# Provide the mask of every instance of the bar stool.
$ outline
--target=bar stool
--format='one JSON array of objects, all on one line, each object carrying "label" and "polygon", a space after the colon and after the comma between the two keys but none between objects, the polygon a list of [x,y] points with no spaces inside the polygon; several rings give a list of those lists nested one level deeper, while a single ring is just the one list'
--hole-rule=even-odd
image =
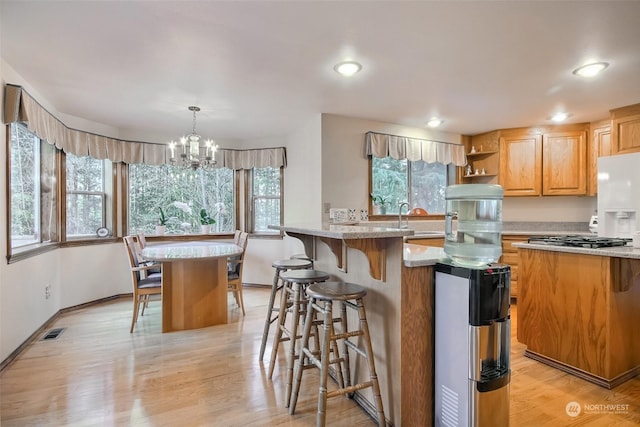
[{"label": "bar stool", "polygon": [[[324,426],[326,422],[326,403],[328,398],[347,394],[350,398],[354,392],[361,389],[372,387],[374,399],[378,420],[378,425],[382,427],[386,425],[371,343],[363,299],[367,292],[364,287],[350,283],[332,283],[317,283],[310,286],[305,290],[309,299],[305,322],[305,327],[301,342],[300,356],[297,365],[294,386],[292,392],[289,413],[293,415],[296,405],[306,358],[314,366],[320,369],[320,378],[317,421],[317,426]],[[367,360],[369,369],[369,381],[352,385],[350,380],[349,357],[348,349],[352,349],[360,356]],[[323,338],[319,360],[309,347],[309,339],[311,327],[316,317],[316,313],[321,314],[323,319]],[[327,380],[329,363],[341,362],[343,371],[344,385],[340,385],[339,389],[327,392]],[[341,333],[336,334],[333,329],[333,304],[334,300],[341,302]],[[347,327],[347,307],[357,311],[359,319],[359,330],[349,331]],[[330,360],[330,342],[334,340],[343,340],[342,353],[338,360]],[[364,348],[362,350],[348,339],[362,335]]]},{"label": "bar stool", "polygon": [[311,269],[313,265],[312,261],[300,259],[295,259],[291,259],[277,260],[272,263],[272,266],[275,270],[271,292],[264,327],[259,356],[259,361],[263,360],[267,340],[271,324],[278,319],[278,314],[272,317],[273,312],[279,313],[279,307],[274,307],[275,299],[277,292],[281,290],[283,285],[280,284],[280,274],[288,270]]},{"label": "bar stool", "polygon": [[[271,379],[275,365],[279,344],[286,341],[290,342],[288,353],[287,368],[287,381],[285,397],[285,403],[288,407],[292,388],[293,372],[293,368],[297,357],[296,350],[296,340],[300,337],[298,334],[298,325],[301,319],[301,315],[305,313],[307,309],[307,301],[304,295],[304,292],[307,286],[316,283],[327,281],[330,276],[328,273],[316,270],[293,270],[279,274],[283,284],[281,295],[280,310],[278,316],[278,326],[274,338],[269,368],[268,378]],[[290,329],[286,325],[286,318],[290,311],[292,315]]]},{"label": "bar stool", "polygon": [[301,254],[295,254],[290,256],[290,259],[298,259],[310,261],[312,264],[312,269],[313,267],[314,260],[310,257],[308,256],[304,253],[299,253]]}]

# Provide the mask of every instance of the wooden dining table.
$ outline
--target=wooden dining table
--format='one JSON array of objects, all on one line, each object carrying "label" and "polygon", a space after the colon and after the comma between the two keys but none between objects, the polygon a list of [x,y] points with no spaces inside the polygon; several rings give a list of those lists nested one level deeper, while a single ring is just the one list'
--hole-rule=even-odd
[{"label": "wooden dining table", "polygon": [[244,249],[234,244],[222,242],[197,241],[148,245],[141,252],[145,260],[158,261],[162,263],[162,332],[167,332],[194,329],[227,323],[227,297],[228,293],[227,270],[227,261],[229,257],[240,255]]}]

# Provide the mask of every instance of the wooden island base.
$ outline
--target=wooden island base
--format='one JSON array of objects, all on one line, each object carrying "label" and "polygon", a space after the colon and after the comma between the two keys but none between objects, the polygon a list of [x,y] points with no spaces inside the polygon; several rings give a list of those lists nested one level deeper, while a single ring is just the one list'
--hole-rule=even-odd
[{"label": "wooden island base", "polygon": [[613,388],[640,373],[640,259],[634,259],[520,248],[520,265],[518,307],[518,341],[528,346],[525,355],[559,369],[604,387]]}]

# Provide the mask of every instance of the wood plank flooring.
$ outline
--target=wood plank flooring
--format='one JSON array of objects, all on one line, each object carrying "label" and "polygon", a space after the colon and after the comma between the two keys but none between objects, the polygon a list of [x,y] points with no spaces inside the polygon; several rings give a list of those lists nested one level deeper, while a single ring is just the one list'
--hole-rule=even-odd
[{"label": "wood plank flooring", "polygon": [[[132,304],[130,299],[123,298],[61,315],[51,327],[67,328],[57,340],[32,343],[16,360],[0,373],[0,425],[6,426],[315,426],[317,398],[317,373],[306,370],[295,416],[290,416],[283,403],[285,352],[281,350],[273,380],[269,380],[266,374],[271,345],[270,340],[263,364],[257,361],[268,296],[268,289],[251,287],[244,290],[247,315],[244,319],[230,298],[229,323],[198,330],[161,334],[160,302],[152,303],[147,313],[140,318],[133,334],[129,334]],[[524,357],[524,346],[515,342],[517,306],[512,305],[512,339],[511,426],[635,426],[640,424],[640,378],[636,378],[612,390],[607,390]],[[344,398],[335,398],[328,401],[327,426],[369,426],[375,424],[354,402]],[[568,416],[564,407],[573,400],[581,405],[581,413],[576,417]],[[618,405],[619,414],[604,405]]]}]

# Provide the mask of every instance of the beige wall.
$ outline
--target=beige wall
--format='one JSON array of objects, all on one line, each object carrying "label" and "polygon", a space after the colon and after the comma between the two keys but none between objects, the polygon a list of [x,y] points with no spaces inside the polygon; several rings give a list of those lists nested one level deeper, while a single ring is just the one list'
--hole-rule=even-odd
[{"label": "beige wall", "polygon": [[[368,186],[368,173],[369,163],[365,155],[364,143],[365,133],[369,131],[456,143],[460,143],[460,135],[423,128],[413,128],[405,126],[370,120],[323,114],[322,119],[322,157],[323,161],[322,202],[330,204],[332,208],[354,208],[358,210],[367,208],[369,195]],[[328,213],[325,213],[323,218],[328,221]]]}]

